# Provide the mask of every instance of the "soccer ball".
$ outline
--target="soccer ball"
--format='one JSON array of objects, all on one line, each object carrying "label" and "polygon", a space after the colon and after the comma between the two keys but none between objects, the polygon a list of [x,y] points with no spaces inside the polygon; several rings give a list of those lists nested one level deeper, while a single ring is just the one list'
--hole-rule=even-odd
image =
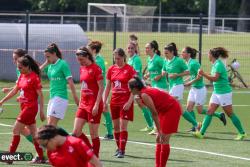
[{"label": "soccer ball", "polygon": [[231,66],[234,67],[232,68],[236,70],[239,69],[240,65],[240,63],[236,61],[231,64]]}]

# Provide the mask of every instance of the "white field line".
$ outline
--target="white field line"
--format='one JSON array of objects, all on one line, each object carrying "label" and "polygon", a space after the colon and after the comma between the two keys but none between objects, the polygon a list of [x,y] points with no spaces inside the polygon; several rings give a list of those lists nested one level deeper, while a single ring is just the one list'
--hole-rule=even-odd
[{"label": "white field line", "polygon": [[[186,148],[176,147],[171,147],[171,149],[179,150],[184,151],[193,152],[207,154],[211,155],[224,157],[229,158],[238,159],[243,160],[250,161],[250,158],[241,157],[237,156],[230,155],[219,153],[212,152],[200,150]],[[141,142],[131,141],[126,141],[129,143],[141,145],[151,146],[154,147],[155,145],[156,144],[148,143]],[[12,125],[4,124],[0,123],[0,126],[7,126],[12,127]],[[8,133],[0,133],[1,134],[10,134]],[[102,139],[103,139],[103,137],[99,137]],[[87,136],[89,136],[88,134]]]}]

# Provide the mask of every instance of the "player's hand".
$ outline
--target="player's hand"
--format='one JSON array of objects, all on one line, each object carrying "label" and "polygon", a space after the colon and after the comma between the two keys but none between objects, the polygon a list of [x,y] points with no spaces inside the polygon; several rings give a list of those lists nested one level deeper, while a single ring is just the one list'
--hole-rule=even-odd
[{"label": "player's hand", "polygon": [[148,73],[144,75],[143,77],[146,81],[149,77],[149,74]]},{"label": "player's hand", "polygon": [[179,76],[175,73],[171,74],[169,74],[169,78],[175,79],[175,78]]},{"label": "player's hand", "polygon": [[103,103],[103,109],[104,113],[106,111],[108,111],[108,104],[107,103]]},{"label": "player's hand", "polygon": [[75,103],[78,107],[79,105],[79,100],[77,96],[75,97],[74,98]]},{"label": "player's hand", "polygon": [[184,86],[190,86],[192,84],[189,82],[185,83],[184,82]]},{"label": "player's hand", "polygon": [[95,104],[92,110],[92,115],[95,116],[98,114],[99,107],[100,106]]},{"label": "player's hand", "polygon": [[8,93],[11,89],[12,88],[2,88],[2,92],[4,93]]},{"label": "player's hand", "polygon": [[131,105],[131,104],[132,103],[128,102],[124,104],[123,109],[124,111],[128,111],[130,109]]},{"label": "player's hand", "polygon": [[46,119],[45,115],[43,111],[40,111],[40,118],[42,122],[46,120]]},{"label": "player's hand", "polygon": [[157,75],[159,76],[154,77],[155,82],[156,81],[160,80],[162,76],[161,75]]},{"label": "player's hand", "polygon": [[198,74],[196,77],[196,79],[199,79],[203,76]]},{"label": "player's hand", "polygon": [[204,71],[201,69],[198,70],[198,75],[202,75],[200,76],[204,75]]}]

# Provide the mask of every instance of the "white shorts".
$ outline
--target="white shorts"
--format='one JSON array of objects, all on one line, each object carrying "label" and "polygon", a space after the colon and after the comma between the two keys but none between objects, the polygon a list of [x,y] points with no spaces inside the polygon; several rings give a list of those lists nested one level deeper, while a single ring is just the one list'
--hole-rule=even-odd
[{"label": "white shorts", "polygon": [[182,84],[178,84],[180,85],[173,86],[171,90],[169,92],[170,95],[178,99],[176,100],[180,100],[179,101],[183,99],[184,85]]},{"label": "white shorts", "polygon": [[187,101],[190,102],[194,102],[195,104],[195,105],[199,106],[204,105],[206,101],[207,91],[205,86],[199,89],[192,87],[189,92]]},{"label": "white shorts", "polygon": [[47,109],[47,117],[51,116],[55,117],[59,119],[63,119],[68,106],[68,100],[66,99],[64,99],[60,97],[56,96],[49,100],[48,106]]},{"label": "white shorts", "polygon": [[217,104],[221,106],[225,106],[232,105],[232,92],[224,94],[218,94],[212,93],[212,95],[210,99],[210,102],[208,103],[212,103]]}]

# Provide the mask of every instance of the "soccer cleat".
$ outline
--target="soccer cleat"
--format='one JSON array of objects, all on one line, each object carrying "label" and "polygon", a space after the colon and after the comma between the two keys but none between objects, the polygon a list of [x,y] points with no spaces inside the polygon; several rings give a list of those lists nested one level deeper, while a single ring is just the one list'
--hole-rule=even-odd
[{"label": "soccer cleat", "polygon": [[117,158],[124,158],[125,154],[125,152],[121,151],[120,150],[117,156]]},{"label": "soccer cleat", "polygon": [[193,127],[188,130],[186,131],[189,132],[195,132],[197,130],[195,129],[197,128]]},{"label": "soccer cleat", "polygon": [[111,134],[106,134],[104,137],[105,140],[110,140],[114,139],[114,136]]},{"label": "soccer cleat", "polygon": [[221,115],[220,119],[223,123],[225,127],[227,122],[226,119],[225,114],[223,113],[219,114]]},{"label": "soccer cleat", "polygon": [[203,136],[199,131],[194,132],[192,133],[194,137],[198,138],[199,139],[203,139],[204,138],[204,134]]},{"label": "soccer cleat", "polygon": [[32,160],[30,163],[33,164],[45,164],[46,162],[47,161],[43,158],[44,159],[41,159],[37,156],[33,159]]},{"label": "soccer cleat", "polygon": [[233,140],[238,140],[239,141],[244,139],[247,135],[246,133],[242,134],[238,134],[236,138]]},{"label": "soccer cleat", "polygon": [[142,132],[149,132],[153,130],[155,128],[153,127],[147,127],[149,126],[146,127],[142,129],[139,130]]},{"label": "soccer cleat", "polygon": [[117,156],[119,154],[120,150],[118,148],[115,152],[114,156]]},{"label": "soccer cleat", "polygon": [[147,134],[152,135],[156,135],[157,134],[157,130],[155,129],[154,129]]}]

